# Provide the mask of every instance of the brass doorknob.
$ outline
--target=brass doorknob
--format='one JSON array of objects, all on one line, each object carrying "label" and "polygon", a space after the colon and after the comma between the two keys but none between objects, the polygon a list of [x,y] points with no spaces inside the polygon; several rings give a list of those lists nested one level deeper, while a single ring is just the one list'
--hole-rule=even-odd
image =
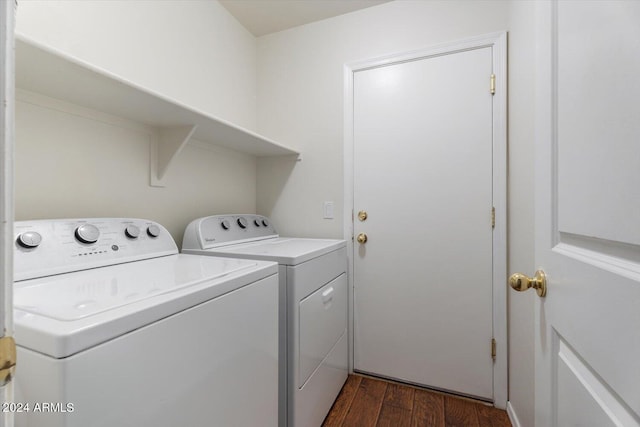
[{"label": "brass doorknob", "polygon": [[546,283],[546,276],[543,270],[537,270],[533,278],[527,276],[521,273],[516,273],[511,275],[509,279],[509,283],[511,287],[517,291],[525,291],[530,288],[534,288],[536,291],[539,297],[545,297],[547,288]]},{"label": "brass doorknob", "polygon": [[363,244],[367,242],[368,238],[366,234],[364,233],[359,233],[356,238],[357,242],[361,244]]}]

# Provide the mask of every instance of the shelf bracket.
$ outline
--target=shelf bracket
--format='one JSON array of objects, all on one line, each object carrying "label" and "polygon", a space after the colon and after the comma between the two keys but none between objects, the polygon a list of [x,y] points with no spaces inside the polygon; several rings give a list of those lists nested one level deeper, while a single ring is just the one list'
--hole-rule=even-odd
[{"label": "shelf bracket", "polygon": [[151,143],[150,164],[150,185],[154,187],[165,187],[164,178],[171,164],[187,143],[197,128],[196,124],[195,125],[181,126],[161,128],[158,135],[157,139]]}]

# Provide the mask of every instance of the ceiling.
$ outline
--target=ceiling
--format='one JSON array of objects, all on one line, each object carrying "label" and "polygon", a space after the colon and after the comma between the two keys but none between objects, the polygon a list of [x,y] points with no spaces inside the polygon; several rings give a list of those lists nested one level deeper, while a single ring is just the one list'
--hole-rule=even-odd
[{"label": "ceiling", "polygon": [[388,2],[393,0],[220,0],[220,2],[236,19],[256,37],[284,30],[290,28],[344,14]]}]

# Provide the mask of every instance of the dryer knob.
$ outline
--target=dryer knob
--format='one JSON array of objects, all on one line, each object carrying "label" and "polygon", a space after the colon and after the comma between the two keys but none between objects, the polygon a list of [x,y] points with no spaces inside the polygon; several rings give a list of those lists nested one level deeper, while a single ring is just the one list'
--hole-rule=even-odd
[{"label": "dryer knob", "polygon": [[150,237],[155,238],[159,236],[160,234],[160,229],[157,225],[153,224],[154,225],[150,225],[147,229],[147,233]]},{"label": "dryer knob", "polygon": [[263,226],[267,227],[269,226],[269,222],[265,219],[263,219],[262,222]]},{"label": "dryer knob", "polygon": [[221,222],[221,226],[224,230],[228,230],[230,228],[230,224],[228,220],[224,220]]},{"label": "dryer knob", "polygon": [[21,233],[18,237],[17,241],[19,245],[25,248],[33,248],[38,247],[42,240],[42,236],[38,233],[34,231],[26,231],[28,232]]},{"label": "dryer knob", "polygon": [[245,218],[241,217],[237,219],[237,223],[242,229],[246,229],[248,225],[248,221]]},{"label": "dryer knob", "polygon": [[134,239],[138,238],[140,233],[140,229],[138,226],[134,225],[128,225],[125,230],[125,235],[130,238]]},{"label": "dryer knob", "polygon": [[255,226],[259,227],[261,226],[261,222],[257,219],[255,219],[254,222]]},{"label": "dryer knob", "polygon": [[95,226],[91,224],[83,224],[76,228],[75,233],[75,237],[81,242],[87,244],[91,244],[96,243],[99,237],[100,233],[99,229]]}]

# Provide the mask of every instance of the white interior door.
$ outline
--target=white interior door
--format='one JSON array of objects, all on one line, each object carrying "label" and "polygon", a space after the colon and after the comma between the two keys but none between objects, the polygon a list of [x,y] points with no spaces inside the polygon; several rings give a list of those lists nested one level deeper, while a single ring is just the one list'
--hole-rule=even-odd
[{"label": "white interior door", "polygon": [[548,280],[547,297],[536,302],[536,426],[576,426],[640,426],[640,79],[640,1],[562,1],[538,3],[538,43],[536,152],[536,264],[546,271]]},{"label": "white interior door", "polygon": [[[492,130],[493,122],[490,77],[493,71],[492,48],[487,46],[388,64],[356,71],[353,78],[354,202],[354,234],[366,233],[367,243],[355,243],[353,259],[354,301],[354,370],[487,399],[493,399],[491,343],[492,330]],[[358,211],[367,211],[367,220],[358,220]]]}]

